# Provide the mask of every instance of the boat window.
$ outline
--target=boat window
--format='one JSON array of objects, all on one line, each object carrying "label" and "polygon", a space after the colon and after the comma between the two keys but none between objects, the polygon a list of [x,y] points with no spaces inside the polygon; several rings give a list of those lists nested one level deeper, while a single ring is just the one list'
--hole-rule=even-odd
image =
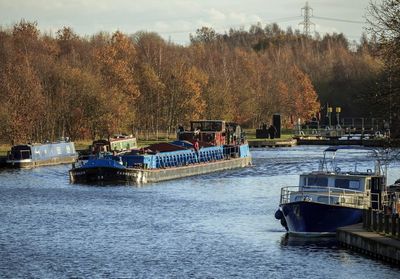
[{"label": "boat window", "polygon": [[335,182],[335,187],[340,188],[356,190],[359,190],[360,188],[360,181],[358,180],[340,179],[336,179]]},{"label": "boat window", "polygon": [[327,186],[328,184],[328,178],[326,177],[315,176],[311,176],[307,178],[307,185],[310,186]]},{"label": "boat window", "polygon": [[191,122],[191,130],[193,131],[197,129],[199,129],[202,131],[213,131],[218,132],[222,131],[222,121],[197,121],[199,122],[193,121],[195,122]]}]

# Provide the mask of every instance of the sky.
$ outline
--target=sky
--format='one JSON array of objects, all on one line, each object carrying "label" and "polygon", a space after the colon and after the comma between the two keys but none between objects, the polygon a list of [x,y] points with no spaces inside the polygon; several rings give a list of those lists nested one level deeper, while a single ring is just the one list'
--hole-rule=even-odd
[{"label": "sky", "polygon": [[[37,22],[39,29],[43,32],[54,34],[64,26],[70,27],[78,34],[82,36],[95,34],[101,31],[114,32],[118,30],[127,34],[133,34],[139,31],[156,32],[165,39],[185,46],[189,41],[189,34],[195,34],[196,30],[204,26],[211,27],[219,33],[228,32],[230,28],[247,30],[251,25],[259,23],[263,26],[275,22],[285,30],[289,25],[294,29],[303,30],[299,23],[303,21],[301,8],[305,6],[306,0],[23,0],[22,0],[0,0],[0,26],[7,28],[23,19]],[[308,0],[309,5],[313,10],[313,16],[311,20],[315,25],[315,31],[321,34],[330,33],[344,33],[350,41],[354,40],[359,41],[365,26],[365,15],[369,0]]]}]

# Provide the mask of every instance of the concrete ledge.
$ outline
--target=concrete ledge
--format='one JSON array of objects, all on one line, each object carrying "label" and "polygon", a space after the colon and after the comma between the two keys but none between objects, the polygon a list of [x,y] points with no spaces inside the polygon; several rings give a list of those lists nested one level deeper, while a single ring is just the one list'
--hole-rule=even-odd
[{"label": "concrete ledge", "polygon": [[393,263],[400,264],[400,241],[380,234],[363,229],[362,225],[361,223],[350,226],[338,228],[336,236],[339,242],[344,246],[363,253],[370,256]]},{"label": "concrete ledge", "polygon": [[276,139],[274,140],[260,140],[248,141],[249,147],[252,148],[256,148],[275,147],[292,147],[297,145],[297,140],[293,139],[285,140],[280,139]]}]

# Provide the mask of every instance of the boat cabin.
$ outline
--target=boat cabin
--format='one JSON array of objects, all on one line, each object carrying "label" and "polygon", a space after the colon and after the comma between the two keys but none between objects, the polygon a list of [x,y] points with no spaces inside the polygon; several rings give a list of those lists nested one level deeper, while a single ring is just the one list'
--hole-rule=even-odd
[{"label": "boat cabin", "polygon": [[368,173],[362,174],[362,173],[350,175],[347,173],[340,174],[332,173],[317,173],[306,174],[300,175],[300,179],[299,183],[300,189],[305,188],[304,186],[311,186],[318,187],[322,189],[326,187],[331,187],[341,189],[353,190],[358,191],[365,191],[371,189],[371,183],[372,173]]},{"label": "boat cabin", "polygon": [[300,179],[298,188],[294,190],[288,189],[291,187],[288,187],[282,190],[281,202],[283,203],[305,201],[311,201],[319,203],[363,208],[370,206],[371,193],[378,193],[378,191],[384,183],[382,175],[377,175],[371,172],[350,172],[344,173],[312,172],[310,173],[300,175]]},{"label": "boat cabin", "polygon": [[11,149],[8,154],[8,159],[16,160],[20,160],[31,159],[32,155],[31,145],[15,145],[17,146],[12,146]]},{"label": "boat cabin", "polygon": [[116,135],[106,140],[103,139],[99,140],[93,141],[91,148],[92,154],[96,154],[100,152],[115,152],[119,153],[127,151],[129,151],[132,149],[137,148],[137,141],[135,137],[131,136],[120,135]]},{"label": "boat cabin", "polygon": [[244,140],[244,136],[240,126],[236,123],[219,120],[199,120],[195,121],[190,121],[190,130],[185,130],[180,126],[177,136],[177,140],[184,140],[192,142],[197,141],[208,143],[216,146],[228,144],[238,144]]}]

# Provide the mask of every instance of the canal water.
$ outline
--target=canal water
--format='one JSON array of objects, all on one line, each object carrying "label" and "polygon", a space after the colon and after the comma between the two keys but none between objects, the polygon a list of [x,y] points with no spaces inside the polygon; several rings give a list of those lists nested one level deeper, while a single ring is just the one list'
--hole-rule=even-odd
[{"label": "canal water", "polygon": [[[253,149],[254,167],[171,181],[145,185],[141,187],[129,186],[90,186],[69,184],[68,175],[69,165],[39,168],[31,170],[0,170],[0,278],[231,278],[399,278],[400,268],[368,258],[338,246],[334,238],[307,239],[288,237],[274,216],[279,202],[280,186],[297,185],[299,173],[317,169],[324,147],[300,147],[291,148],[263,149]],[[339,162],[352,167],[356,161],[360,170],[373,167],[371,159],[366,153],[354,151],[345,154]],[[400,164],[395,161],[389,168],[389,183],[400,177]]]}]

